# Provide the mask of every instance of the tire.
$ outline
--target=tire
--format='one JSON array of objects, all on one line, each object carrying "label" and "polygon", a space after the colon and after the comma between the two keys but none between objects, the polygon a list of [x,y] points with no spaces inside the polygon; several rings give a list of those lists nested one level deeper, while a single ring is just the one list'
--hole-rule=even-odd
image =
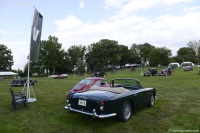
[{"label": "tire", "polygon": [[149,102],[148,107],[152,107],[155,103],[155,98],[154,94],[151,95],[150,104]]},{"label": "tire", "polygon": [[131,117],[132,113],[132,103],[131,105],[130,101],[126,101],[126,103],[125,101],[119,113],[118,118],[120,121],[124,122],[128,121]]},{"label": "tire", "polygon": [[38,82],[33,82],[33,85],[36,85],[37,83]]}]

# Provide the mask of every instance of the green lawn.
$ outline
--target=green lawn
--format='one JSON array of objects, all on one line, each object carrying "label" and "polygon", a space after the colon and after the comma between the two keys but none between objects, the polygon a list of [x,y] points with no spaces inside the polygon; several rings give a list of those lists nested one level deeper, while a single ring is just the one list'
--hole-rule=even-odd
[{"label": "green lawn", "polygon": [[[118,78],[129,77],[138,79],[143,86],[144,87],[155,87],[157,90],[157,96],[155,106],[151,108],[143,108],[135,112],[129,121],[125,123],[119,122],[115,117],[104,119],[95,119],[90,116],[79,114],[69,114],[63,109],[66,104],[66,98],[65,96],[66,92],[82,79],[91,75],[87,74],[86,76],[75,76],[71,75],[66,79],[51,79],[46,77],[40,78],[35,78],[38,82],[37,86],[33,86],[37,101],[29,104],[29,109],[27,110],[20,104],[15,112],[13,109],[11,103],[11,95],[9,90],[12,79],[4,79],[0,81],[0,133],[77,133],[111,133],[109,132],[118,133],[157,133],[174,132],[190,130],[200,132],[200,76],[198,73],[198,67],[191,71],[184,72],[181,68],[174,69],[175,73],[171,76],[162,76],[144,77],[140,75],[141,72],[139,68],[134,72],[129,69],[118,70],[112,75],[109,71],[106,78],[109,82],[113,78]],[[24,87],[13,87],[13,91],[21,91]]]}]

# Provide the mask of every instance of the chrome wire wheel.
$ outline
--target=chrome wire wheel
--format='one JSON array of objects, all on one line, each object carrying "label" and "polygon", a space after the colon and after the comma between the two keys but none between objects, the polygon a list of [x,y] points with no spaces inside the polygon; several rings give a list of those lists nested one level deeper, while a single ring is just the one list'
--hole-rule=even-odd
[{"label": "chrome wire wheel", "polygon": [[128,104],[126,104],[124,110],[124,117],[127,121],[130,117],[131,115],[131,106]]},{"label": "chrome wire wheel", "polygon": [[123,122],[124,122],[128,121],[131,117],[132,113],[132,105],[130,101],[125,101],[127,102],[124,102],[122,107],[121,110],[118,115],[118,119]]},{"label": "chrome wire wheel", "polygon": [[151,106],[153,106],[155,101],[154,95],[152,95],[151,98]]}]

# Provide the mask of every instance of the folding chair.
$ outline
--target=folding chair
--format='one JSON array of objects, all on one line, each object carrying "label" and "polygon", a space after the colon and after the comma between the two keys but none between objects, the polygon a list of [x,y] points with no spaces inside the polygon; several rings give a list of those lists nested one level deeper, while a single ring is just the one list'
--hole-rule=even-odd
[{"label": "folding chair", "polygon": [[10,87],[10,90],[12,98],[12,105],[15,110],[20,102],[21,103],[25,106],[24,107],[28,109],[28,103],[26,97],[23,93],[19,92],[15,92],[14,94],[14,92]]}]

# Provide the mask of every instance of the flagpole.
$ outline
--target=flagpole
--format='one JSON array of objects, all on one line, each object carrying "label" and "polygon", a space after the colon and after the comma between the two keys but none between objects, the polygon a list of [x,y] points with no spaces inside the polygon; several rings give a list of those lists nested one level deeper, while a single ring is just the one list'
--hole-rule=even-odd
[{"label": "flagpole", "polygon": [[[28,102],[32,102],[32,100],[30,98],[30,66],[31,52],[31,38],[32,38],[30,35],[30,46],[28,60],[28,68],[27,81],[27,96]],[[35,8],[33,5],[34,10],[33,11],[32,18],[34,18]],[[31,34],[32,36],[32,31],[33,23],[32,25],[33,21],[32,20],[31,27]]]},{"label": "flagpole", "polygon": [[[28,58],[28,67],[27,82],[26,82],[27,84],[23,87],[26,88],[27,94],[27,98],[28,102],[32,102],[36,101],[36,99],[32,86],[30,83],[30,70],[31,60],[32,62],[36,62],[38,63],[39,54],[40,42],[42,27],[43,16],[39,13],[35,7],[33,6],[34,7],[33,20],[31,26],[31,31],[30,46]],[[31,98],[30,95],[30,91],[32,91],[33,93],[34,98]]]}]

